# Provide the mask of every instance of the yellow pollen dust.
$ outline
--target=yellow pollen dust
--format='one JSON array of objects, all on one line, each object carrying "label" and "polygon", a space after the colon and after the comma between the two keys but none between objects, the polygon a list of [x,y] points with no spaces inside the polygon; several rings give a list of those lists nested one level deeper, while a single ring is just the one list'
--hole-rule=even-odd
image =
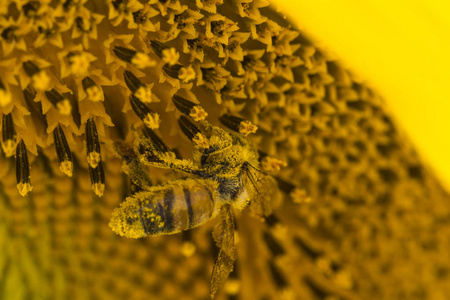
[{"label": "yellow pollen dust", "polygon": [[87,155],[87,160],[90,166],[95,169],[98,165],[100,161],[101,157],[100,158],[100,153],[93,151],[95,152],[90,152],[88,156]]},{"label": "yellow pollen dust", "polygon": [[196,249],[196,247],[194,243],[190,242],[184,242],[181,247],[181,254],[186,257],[190,257],[195,253]]},{"label": "yellow pollen dust", "polygon": [[287,166],[287,163],[276,158],[271,157],[267,156],[261,162],[262,169],[267,172],[274,171],[279,171],[281,167],[283,167]]},{"label": "yellow pollen dust", "polygon": [[8,91],[1,89],[0,90],[0,106],[4,107],[10,103],[12,99],[12,95]]},{"label": "yellow pollen dust", "polygon": [[292,191],[290,195],[294,203],[299,203],[297,204],[303,203],[307,203],[311,202],[311,198],[307,195],[306,191],[302,189],[297,188]]},{"label": "yellow pollen dust", "polygon": [[146,126],[151,129],[155,129],[159,128],[160,120],[160,118],[158,114],[156,113],[148,113],[144,119],[143,121]]},{"label": "yellow pollen dust", "polygon": [[210,147],[210,143],[208,139],[202,134],[201,133],[197,133],[193,139],[191,140],[195,143],[195,147],[198,148],[202,149],[206,149]]},{"label": "yellow pollen dust", "polygon": [[88,96],[88,99],[94,102],[96,102],[103,101],[104,99],[102,92],[102,91],[99,86],[94,85],[86,89],[86,92]]},{"label": "yellow pollen dust", "polygon": [[90,65],[90,62],[86,54],[80,53],[82,54],[72,56],[69,60],[70,64],[70,68],[73,75],[80,76],[85,75],[88,73],[88,69]]},{"label": "yellow pollen dust", "polygon": [[48,90],[50,82],[50,78],[49,77],[45,71],[40,71],[40,72],[33,75],[31,79],[32,79],[33,86],[36,90],[41,91],[43,91]]},{"label": "yellow pollen dust", "polygon": [[69,115],[71,114],[71,110],[72,108],[69,100],[67,99],[63,99],[63,100],[57,103],[56,106],[59,113],[63,115]]},{"label": "yellow pollen dust", "polygon": [[184,82],[185,83],[186,83],[194,79],[195,79],[196,75],[195,70],[190,66],[188,67],[182,67],[179,72],[178,78]]},{"label": "yellow pollen dust", "polygon": [[73,173],[73,163],[71,161],[65,160],[67,161],[64,161],[60,164],[59,169],[65,174],[70,177],[72,177]]},{"label": "yellow pollen dust", "polygon": [[141,69],[149,67],[152,67],[156,65],[156,62],[150,58],[147,54],[140,52],[139,52],[132,58],[131,63],[134,65],[138,68]]},{"label": "yellow pollen dust", "polygon": [[200,106],[194,106],[191,111],[189,115],[190,116],[196,121],[198,122],[199,121],[206,119],[206,118],[208,115],[208,113]]},{"label": "yellow pollen dust", "polygon": [[13,140],[9,139],[2,143],[2,148],[4,152],[6,157],[10,157],[14,155],[15,150],[16,146],[16,142]]},{"label": "yellow pollen dust", "polygon": [[239,132],[245,135],[246,136],[251,133],[255,133],[257,131],[258,127],[249,121],[242,121],[239,126]]},{"label": "yellow pollen dust", "polygon": [[33,188],[31,184],[29,183],[22,183],[22,182],[16,185],[19,192],[22,197],[26,196]]},{"label": "yellow pollen dust", "polygon": [[91,187],[94,192],[97,196],[102,197],[105,189],[105,185],[101,183],[93,183]]},{"label": "yellow pollen dust", "polygon": [[162,60],[166,63],[172,66],[178,62],[180,55],[176,50],[176,49],[172,47],[173,48],[165,49],[162,52]]},{"label": "yellow pollen dust", "polygon": [[146,86],[147,87],[140,87],[134,94],[138,99],[145,103],[149,103],[153,100],[151,99],[152,93],[150,88]]}]

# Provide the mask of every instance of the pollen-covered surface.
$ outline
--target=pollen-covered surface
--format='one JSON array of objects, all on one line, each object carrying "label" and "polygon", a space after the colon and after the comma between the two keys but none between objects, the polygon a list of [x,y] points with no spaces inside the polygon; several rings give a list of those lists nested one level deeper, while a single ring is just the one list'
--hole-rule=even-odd
[{"label": "pollen-covered surface", "polygon": [[[242,133],[261,154],[263,168],[277,178],[279,189],[285,193],[284,201],[264,223],[247,209],[236,213],[237,232],[235,238],[237,257],[235,269],[216,297],[229,299],[450,299],[450,251],[450,198],[396,125],[379,96],[274,12],[265,0],[127,1],[68,0],[64,1],[0,1],[0,108],[3,152],[0,156],[0,299],[208,299],[211,270],[217,252],[211,239],[211,223],[178,235],[129,239],[116,235],[108,225],[114,208],[135,192],[116,153],[117,140],[132,147],[137,131],[146,126],[155,130],[169,146],[187,159],[194,149],[176,124],[181,113],[176,111],[172,98],[176,94],[201,108],[190,112],[194,122],[205,117],[214,125],[220,126],[219,118],[227,126]],[[154,184],[165,184],[169,175],[152,168],[145,168]],[[194,146],[225,145],[226,141],[207,141],[198,135]],[[135,235],[142,233],[137,225]]]}]

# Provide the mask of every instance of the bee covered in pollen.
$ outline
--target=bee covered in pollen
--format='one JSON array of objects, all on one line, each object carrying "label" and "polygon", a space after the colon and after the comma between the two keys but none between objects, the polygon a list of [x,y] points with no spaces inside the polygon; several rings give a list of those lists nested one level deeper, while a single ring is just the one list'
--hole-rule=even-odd
[{"label": "bee covered in pollen", "polygon": [[[215,262],[210,283],[210,293],[212,297],[224,283],[233,267],[236,256],[234,237],[235,226],[234,211],[243,209],[249,204],[254,213],[261,216],[268,216],[271,212],[277,182],[270,176],[259,170],[258,153],[243,135],[226,131],[218,127],[210,125],[206,120],[199,120],[196,126],[187,115],[179,117],[179,124],[183,132],[194,144],[193,160],[177,159],[174,154],[151,129],[145,127],[144,134],[137,133],[134,150],[135,157],[125,162],[125,171],[136,185],[142,187],[140,191],[129,197],[113,212],[109,226],[119,235],[134,238],[174,234],[200,226],[210,220],[219,216],[219,220],[213,232],[213,237],[219,249],[218,255]],[[179,174],[178,178],[161,185],[153,186],[144,171],[146,166],[151,166],[175,170]],[[179,110],[180,101],[188,101],[175,95],[174,102]]]}]

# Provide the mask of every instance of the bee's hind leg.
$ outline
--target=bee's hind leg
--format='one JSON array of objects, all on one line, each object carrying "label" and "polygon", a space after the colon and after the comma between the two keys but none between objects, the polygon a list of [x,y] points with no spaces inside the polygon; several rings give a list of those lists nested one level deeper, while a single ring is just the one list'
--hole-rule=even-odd
[{"label": "bee's hind leg", "polygon": [[122,167],[123,171],[127,174],[134,185],[143,190],[147,189],[153,185],[150,178],[146,166],[141,163],[133,148],[129,146],[122,142],[114,142],[116,153],[122,160]]}]

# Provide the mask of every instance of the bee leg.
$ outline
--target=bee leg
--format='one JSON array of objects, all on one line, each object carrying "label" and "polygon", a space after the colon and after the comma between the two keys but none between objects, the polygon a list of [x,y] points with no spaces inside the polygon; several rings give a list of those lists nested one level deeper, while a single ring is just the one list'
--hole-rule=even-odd
[{"label": "bee leg", "polygon": [[141,189],[146,189],[152,185],[151,180],[148,175],[148,170],[146,170],[145,166],[140,163],[139,158],[135,153],[133,149],[122,142],[120,141],[114,143],[116,155],[120,157],[123,163],[122,168],[124,172],[128,175],[131,181]]},{"label": "bee leg", "polygon": [[135,158],[128,162],[124,162],[123,168],[124,172],[128,175],[131,181],[136,185],[142,189],[145,190],[152,186],[152,183],[150,178],[148,175],[148,171],[139,161],[137,157],[135,157]]}]

